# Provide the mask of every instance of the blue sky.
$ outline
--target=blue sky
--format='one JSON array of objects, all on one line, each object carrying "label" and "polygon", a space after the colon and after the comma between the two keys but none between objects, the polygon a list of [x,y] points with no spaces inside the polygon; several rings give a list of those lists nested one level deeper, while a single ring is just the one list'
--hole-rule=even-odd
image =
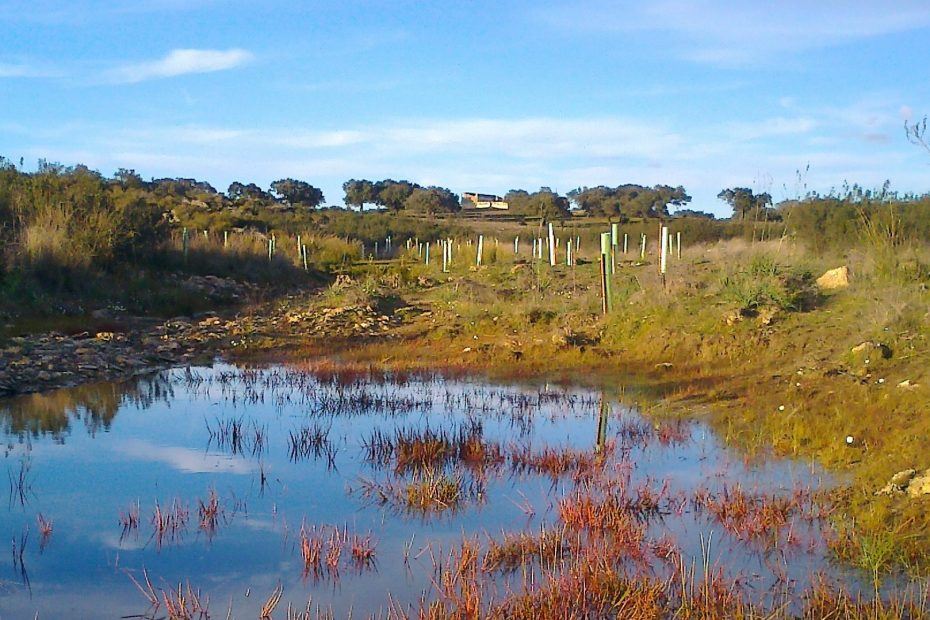
[{"label": "blue sky", "polygon": [[[654,2],[568,0],[561,2],[441,2],[383,1],[298,2],[219,0],[92,1],[0,0],[0,154],[33,167],[38,158],[89,165],[108,175],[120,167],[134,168],[146,177],[196,176],[224,189],[232,180],[268,182],[289,175],[322,187],[330,204],[342,202],[341,182],[349,178],[402,178],[464,191],[496,192],[547,185],[562,192],[584,185],[632,183],[684,185],[694,197],[693,207],[726,215],[728,209],[714,197],[723,186],[748,186],[783,200],[807,188],[827,191],[845,181],[878,187],[886,178],[902,191],[930,191],[930,154],[906,142],[902,123],[930,112],[930,2],[661,0]],[[810,166],[799,183],[796,171]]]}]

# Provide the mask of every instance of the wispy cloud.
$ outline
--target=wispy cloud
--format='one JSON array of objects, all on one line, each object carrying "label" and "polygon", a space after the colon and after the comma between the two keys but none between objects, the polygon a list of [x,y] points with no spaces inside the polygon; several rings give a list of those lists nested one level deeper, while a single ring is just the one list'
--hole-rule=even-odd
[{"label": "wispy cloud", "polygon": [[118,2],[102,2],[98,0],[72,0],[66,4],[56,0],[0,0],[0,22],[21,22],[48,25],[82,25],[109,20],[161,12],[170,12],[174,13],[196,10],[210,5],[221,4],[224,0],[198,0],[194,3],[190,0],[125,0]]},{"label": "wispy cloud", "polygon": [[59,77],[63,74],[59,71],[50,67],[28,63],[10,63],[0,62],[0,78],[38,78]]},{"label": "wispy cloud", "polygon": [[788,118],[779,116],[752,122],[734,122],[726,124],[726,132],[729,137],[738,140],[754,140],[766,138],[785,136],[797,136],[810,133],[818,127],[818,122],[809,116],[792,117]]},{"label": "wispy cloud", "polygon": [[[329,128],[189,125],[177,126],[153,124],[133,129],[96,125],[63,129],[31,128],[33,138],[43,144],[24,155],[80,162],[108,171],[129,166],[152,176],[195,175],[221,186],[232,180],[264,182],[290,175],[320,184],[332,204],[341,199],[340,183],[350,177],[376,178],[399,177],[462,191],[476,188],[502,192],[515,187],[534,189],[544,184],[563,191],[579,186],[630,182],[683,184],[694,197],[697,208],[715,209],[717,192],[726,185],[753,185],[754,180],[767,175],[775,189],[794,178],[796,170],[811,162],[810,185],[824,190],[848,177],[869,186],[890,177],[900,189],[919,189],[924,181],[907,166],[907,158],[921,156],[892,132],[900,129],[900,99],[879,93],[834,108],[800,100],[773,107],[779,113],[748,120],[707,123],[699,127],[618,116],[564,117],[385,119],[381,122]],[[86,151],[69,151],[67,146],[79,142]]]},{"label": "wispy cloud", "polygon": [[199,49],[176,49],[171,51],[164,57],[158,60],[147,62],[128,64],[112,69],[105,74],[106,81],[117,83],[136,83],[148,80],[173,77],[190,74],[208,73],[232,69],[246,64],[254,59],[254,55],[249,51],[237,48],[225,50]]},{"label": "wispy cloud", "polygon": [[537,17],[561,30],[588,32],[646,33],[664,33],[670,35],[662,44],[681,57],[695,62],[719,65],[742,65],[769,60],[774,57],[829,47],[863,39],[930,27],[930,4],[922,0],[897,0],[892,6],[883,0],[820,0],[813,2],[802,0],[782,0],[776,3],[748,2],[741,0],[661,0],[645,3],[628,0],[577,0],[538,10]]},{"label": "wispy cloud", "polygon": [[128,457],[143,461],[163,464],[183,473],[224,473],[245,475],[257,470],[255,465],[240,458],[224,455],[200,451],[178,446],[163,446],[142,440],[126,440],[114,449],[119,453]]}]

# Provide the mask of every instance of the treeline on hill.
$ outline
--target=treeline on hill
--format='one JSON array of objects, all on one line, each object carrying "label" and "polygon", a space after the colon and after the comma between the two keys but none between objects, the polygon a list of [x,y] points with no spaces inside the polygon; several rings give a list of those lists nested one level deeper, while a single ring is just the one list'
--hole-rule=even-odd
[{"label": "treeline on hill", "polygon": [[[184,178],[144,180],[132,170],[120,170],[110,178],[81,165],[67,167],[42,161],[35,172],[25,172],[0,157],[0,314],[38,311],[66,297],[93,299],[106,294],[140,312],[159,306],[166,312],[178,311],[178,303],[162,299],[168,289],[178,289],[158,274],[168,273],[231,276],[241,280],[278,285],[307,281],[308,276],[297,258],[296,248],[286,243],[272,261],[267,258],[268,237],[303,234],[304,243],[310,246],[310,267],[327,270],[361,257],[365,246],[389,236],[400,240],[408,237],[435,238],[455,232],[447,225],[426,219],[316,207],[323,203],[322,191],[307,183],[288,178],[273,182],[268,192],[251,183],[233,183],[225,195],[206,182]],[[189,228],[188,252],[182,252],[182,229]],[[224,242],[224,232],[229,234],[228,247]]]},{"label": "treeline on hill", "polygon": [[[307,182],[288,178],[275,181],[266,190],[253,183],[233,182],[224,194],[206,182],[184,178],[144,179],[134,171],[122,169],[109,178],[82,165],[67,167],[42,161],[35,172],[26,172],[0,157],[0,288],[27,277],[52,286],[81,287],[88,276],[132,267],[154,270],[192,270],[248,278],[264,269],[264,277],[280,281],[284,266],[272,272],[263,248],[268,234],[326,237],[332,248],[316,247],[323,269],[361,255],[363,250],[390,236],[399,244],[407,238],[433,239],[465,230],[454,216],[463,203],[450,189],[388,179],[380,181],[350,180],[344,184],[346,208],[324,207],[323,191]],[[604,218],[623,223],[629,233],[655,230],[648,220],[674,218],[687,244],[736,237],[751,239],[791,235],[818,251],[847,247],[871,235],[901,243],[913,240],[930,241],[930,197],[891,193],[887,184],[879,190],[864,190],[856,185],[824,196],[814,194],[775,205],[770,195],[745,188],[726,188],[717,196],[731,205],[734,215],[725,221],[687,207],[691,199],[683,187],[626,185],[577,188],[564,197],[545,186],[534,192],[512,189],[504,197],[514,215],[560,221],[571,227],[600,226]],[[209,256],[205,240],[232,231],[251,244],[241,243],[238,252],[224,252],[222,259]],[[181,228],[196,232],[202,259],[189,264],[178,257]],[[243,269],[251,257],[255,269]],[[368,204],[380,209],[362,210]]]},{"label": "treeline on hill", "polygon": [[343,184],[345,205],[361,209],[366,205],[373,205],[395,212],[405,210],[419,214],[431,215],[443,213],[454,213],[461,208],[458,196],[445,188],[432,186],[426,187],[405,180],[397,181],[390,179],[375,181],[350,179]]},{"label": "treeline on hill", "polygon": [[633,184],[626,184],[615,187],[599,186],[591,188],[584,187],[570,191],[567,196],[589,215],[599,217],[607,217],[621,219],[669,217],[669,206],[682,207],[690,202],[691,198],[682,186],[674,187],[659,184],[652,188]]},{"label": "treeline on hill", "polygon": [[880,189],[866,189],[856,185],[846,185],[825,195],[810,191],[804,198],[782,201],[774,206],[769,193],[756,194],[749,188],[733,188],[722,190],[717,197],[728,203],[734,211],[729,222],[741,224],[743,228],[760,224],[791,236],[816,252],[847,249],[864,241],[873,245],[879,241],[890,248],[909,243],[930,241],[930,195],[900,194],[890,189],[890,182],[886,181]]}]

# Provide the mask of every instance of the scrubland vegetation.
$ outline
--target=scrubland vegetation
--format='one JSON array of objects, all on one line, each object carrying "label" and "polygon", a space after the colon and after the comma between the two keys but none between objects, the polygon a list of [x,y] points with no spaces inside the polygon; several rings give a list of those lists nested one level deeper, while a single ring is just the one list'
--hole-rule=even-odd
[{"label": "scrubland vegetation", "polygon": [[[639,405],[659,422],[687,415],[704,415],[721,437],[751,459],[772,456],[815,459],[836,476],[833,490],[823,499],[837,536],[831,545],[837,559],[870,571],[878,583],[889,571],[924,576],[930,568],[927,498],[875,494],[898,470],[929,468],[930,420],[926,415],[930,326],[930,199],[853,189],[836,196],[809,196],[777,206],[737,188],[722,196],[734,205],[734,218],[722,222],[693,213],[675,218],[637,201],[634,216],[624,210],[630,186],[575,191],[596,217],[574,217],[546,192],[512,196],[539,207],[523,218],[504,222],[435,216],[450,198],[438,188],[401,187],[417,217],[408,214],[308,208],[294,196],[319,204],[323,199],[307,188],[278,185],[282,198],[271,202],[254,187],[242,185],[225,196],[199,182],[177,179],[145,182],[124,170],[111,180],[87,169],[46,165],[30,175],[6,164],[0,167],[0,311],[11,317],[76,313],[114,303],[131,313],[170,314],[204,310],[206,302],[172,285],[165,276],[216,275],[256,284],[254,302],[287,290],[320,286],[339,272],[339,283],[305,301],[313,309],[357,304],[403,311],[406,319],[393,338],[321,343],[318,338],[290,353],[325,352],[343,364],[394,370],[466,371],[506,377],[533,376],[582,383],[623,383],[649,389]],[[671,595],[656,584],[624,582],[602,564],[596,548],[570,549],[580,559],[538,593],[512,597],[494,612],[507,617],[532,617],[542,606],[556,614],[567,603],[555,595],[583,582],[601,584],[579,606],[615,605],[642,618]],[[419,444],[402,434],[370,438],[371,453],[400,472],[414,465],[459,460],[482,463],[504,457],[461,436],[436,435]],[[372,483],[364,492],[380,503],[426,511],[443,511],[463,494],[479,493],[447,475],[420,473],[414,484]],[[614,221],[628,240],[627,252],[615,247],[611,313],[603,315],[596,238]],[[442,584],[445,598],[423,612],[424,617],[472,617],[482,604],[475,581]],[[843,606],[848,617],[894,617],[894,613],[823,591],[808,613]],[[656,232],[660,219],[684,240],[680,258],[674,248],[666,276],[658,274]],[[539,214],[552,218],[559,241],[556,266],[531,254],[532,240],[546,237]],[[509,541],[514,550],[494,547],[490,565],[505,565],[522,548],[558,553],[546,539]],[[829,290],[814,282],[823,272],[846,265],[849,285]],[[301,532],[307,565],[319,565],[320,537]],[[681,605],[728,604],[717,590],[702,598],[682,597]],[[476,561],[466,543],[454,561],[472,572]],[[443,270],[438,240],[452,239],[452,262]],[[665,188],[659,199],[686,204],[684,190]],[[346,202],[376,200],[354,184]],[[566,265],[565,242],[574,242],[575,264]],[[681,607],[686,617],[708,617],[705,609]],[[432,244],[432,261],[427,266],[422,243]],[[477,235],[483,235],[483,252],[478,261]],[[736,604],[726,612],[752,614]]]},{"label": "scrubland vegetation", "polygon": [[[512,237],[486,243],[481,267],[476,267],[476,248],[466,240],[455,246],[450,274],[434,263],[427,267],[412,254],[392,265],[356,266],[354,276],[370,297],[398,297],[427,312],[407,328],[405,342],[355,344],[341,354],[344,360],[402,369],[468,369],[498,376],[542,375],[571,382],[618,382],[652,386],[653,394],[642,406],[658,417],[704,413],[727,442],[741,448],[749,458],[780,456],[817,459],[836,475],[834,524],[840,534],[833,550],[845,561],[879,570],[904,569],[923,574],[927,569],[928,552],[926,499],[874,495],[894,473],[907,468],[927,469],[926,443],[930,436],[930,423],[925,414],[930,327],[930,252],[918,228],[904,224],[907,206],[879,205],[856,211],[847,236],[831,239],[827,250],[815,251],[797,234],[762,241],[740,238],[685,246],[680,260],[673,256],[665,283],[659,275],[653,249],[640,261],[639,247],[619,254],[613,279],[614,311],[603,317],[592,241],[582,240],[579,264],[572,267],[532,258],[523,238],[519,255],[514,257]],[[851,274],[849,287],[823,291],[814,281],[824,271],[845,265]],[[337,294],[322,297],[326,305],[345,303]]]},{"label": "scrubland vegetation", "polygon": [[[146,182],[133,172],[121,170],[111,179],[80,165],[70,168],[42,162],[36,172],[24,173],[0,157],[0,317],[18,318],[85,314],[100,307],[113,306],[133,313],[162,315],[185,314],[209,308],[209,302],[169,281],[164,276],[215,275],[252,283],[269,292],[318,284],[320,275],[359,259],[377,238],[437,235],[448,230],[432,222],[376,213],[361,214],[340,210],[314,210],[302,203],[287,203],[284,193],[279,200],[251,185],[230,189],[230,198],[194,179],[163,179]],[[297,244],[298,234],[307,248],[305,264]],[[269,241],[274,237],[274,252],[269,255]]]}]

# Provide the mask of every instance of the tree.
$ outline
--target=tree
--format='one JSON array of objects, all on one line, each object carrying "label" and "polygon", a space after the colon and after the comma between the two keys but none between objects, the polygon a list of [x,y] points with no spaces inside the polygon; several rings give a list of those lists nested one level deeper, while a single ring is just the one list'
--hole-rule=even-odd
[{"label": "tree", "polygon": [[406,200],[412,193],[421,186],[404,180],[400,181],[395,181],[391,179],[386,179],[375,184],[374,189],[376,193],[376,203],[394,211],[398,211],[404,208]]},{"label": "tree", "polygon": [[580,188],[570,191],[568,196],[591,216],[628,218],[667,217],[669,213],[669,205],[680,207],[690,202],[691,198],[682,186],[674,187],[663,185],[649,187],[633,184],[626,184],[615,187],[599,186],[592,188]]},{"label": "tree", "polygon": [[510,190],[505,197],[510,209],[514,213],[522,215],[539,216],[545,219],[559,219],[570,216],[568,199],[557,194],[548,187],[541,187],[538,191],[531,194],[523,190]]},{"label": "tree", "polygon": [[741,220],[745,219],[747,215],[751,215],[754,219],[758,219],[758,216],[765,213],[771,207],[772,201],[771,195],[765,192],[760,194],[754,194],[753,190],[748,188],[740,188],[738,187],[721,190],[717,197],[730,205],[733,210],[733,218],[737,217]]},{"label": "tree", "polygon": [[145,183],[141,176],[133,169],[119,168],[116,172],[113,177],[123,188],[131,188],[138,189],[144,187]]},{"label": "tree", "polygon": [[231,183],[227,191],[227,195],[230,200],[236,201],[269,203],[273,201],[272,196],[254,183],[245,184],[237,181]]},{"label": "tree", "polygon": [[930,152],[930,145],[927,141],[928,118],[925,115],[922,119],[912,124],[905,120],[904,126],[907,139],[912,143]]},{"label": "tree", "polygon": [[428,187],[426,188],[417,188],[413,190],[404,202],[404,207],[410,211],[432,215],[438,213],[449,213],[454,212],[460,209],[459,197],[447,189],[439,187]]},{"label": "tree", "polygon": [[679,209],[673,215],[673,217],[680,218],[690,218],[715,219],[715,216],[711,213],[698,210],[688,209]]},{"label": "tree", "polygon": [[270,185],[270,191],[287,204],[291,206],[302,206],[308,208],[317,208],[324,200],[324,196],[321,190],[304,181],[288,178],[275,181]]},{"label": "tree", "polygon": [[190,197],[196,194],[203,195],[205,194],[216,195],[217,191],[212,185],[205,181],[201,181],[191,178],[162,178],[158,179],[154,179],[145,186],[151,187],[158,196],[171,196],[179,198]]},{"label": "tree", "polygon": [[351,179],[342,184],[345,195],[344,201],[346,205],[350,207],[354,206],[361,210],[365,204],[373,204],[377,202],[378,198],[375,188],[375,184],[368,180],[359,180]]}]

